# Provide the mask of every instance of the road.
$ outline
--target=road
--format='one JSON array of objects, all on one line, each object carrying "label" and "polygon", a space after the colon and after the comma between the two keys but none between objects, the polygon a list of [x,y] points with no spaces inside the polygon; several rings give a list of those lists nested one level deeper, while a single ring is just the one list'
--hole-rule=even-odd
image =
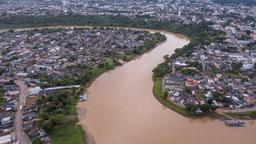
[{"label": "road", "polygon": [[28,93],[28,88],[25,84],[24,81],[20,80],[16,80],[15,82],[20,88],[20,92],[19,96],[18,103],[17,111],[15,116],[15,120],[14,125],[15,123],[15,129],[16,137],[19,142],[19,144],[31,144],[31,140],[29,138],[25,133],[22,127],[22,115],[23,115],[21,107],[23,107],[24,106],[26,101],[26,97]]},{"label": "road", "polygon": [[217,109],[216,111],[218,114],[223,116],[227,118],[233,120],[231,119],[235,119],[234,118],[226,114],[223,110],[224,109]]},{"label": "road", "polygon": [[229,110],[225,109],[221,110],[226,113],[230,112],[231,113],[244,112],[256,111],[256,107],[251,107],[253,108],[247,108],[239,109],[235,109]]},{"label": "road", "polygon": [[228,110],[226,109],[217,109],[216,111],[217,113],[226,117],[230,119],[234,119],[234,118],[226,114],[227,113],[241,113],[245,112],[256,111],[256,107],[252,107],[252,108],[237,109]]}]

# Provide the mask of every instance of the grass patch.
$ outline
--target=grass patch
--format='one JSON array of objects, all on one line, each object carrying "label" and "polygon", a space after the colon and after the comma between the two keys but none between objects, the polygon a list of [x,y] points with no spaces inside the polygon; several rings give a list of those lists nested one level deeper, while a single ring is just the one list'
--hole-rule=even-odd
[{"label": "grass patch", "polygon": [[185,109],[187,108],[184,108],[180,106],[179,106],[165,98],[163,93],[162,90],[162,79],[158,78],[154,80],[153,92],[156,99],[161,103],[172,110],[182,115],[187,117],[191,117],[192,116],[190,112]]},{"label": "grass patch", "polygon": [[235,72],[224,72],[223,76],[224,75],[225,76],[229,76],[236,79],[242,79],[244,77],[242,75],[234,73]]},{"label": "grass patch", "polygon": [[108,57],[107,59],[106,57],[106,63],[111,66],[115,65],[114,64],[114,60],[112,58]]},{"label": "grass patch", "polygon": [[51,139],[51,143],[54,144],[85,144],[86,142],[85,134],[81,126],[76,124],[75,120],[74,122],[71,122],[62,127],[58,128],[55,129],[51,131],[50,135]]},{"label": "grass patch", "polygon": [[0,89],[0,106],[1,106],[5,103],[5,99],[3,98],[4,96],[4,90],[1,86]]},{"label": "grass patch", "polygon": [[154,94],[158,96],[159,97],[163,97],[164,96],[162,90],[162,80],[160,79],[156,79],[154,82]]},{"label": "grass patch", "polygon": [[124,54],[123,58],[121,59],[127,62],[133,59],[136,55],[132,54]]},{"label": "grass patch", "polygon": [[96,77],[97,77],[107,71],[114,68],[118,65],[117,61],[116,61],[112,58],[109,57],[105,59],[105,63],[102,64],[98,66],[93,67],[91,71],[91,72],[95,78]]},{"label": "grass patch", "polygon": [[100,68],[97,66],[95,67],[91,70],[92,74],[96,77],[99,75],[100,75],[108,70],[105,68]]},{"label": "grass patch", "polygon": [[76,110],[76,106],[72,105],[68,106],[69,108],[68,109],[68,113],[72,115],[76,115],[77,114]]}]

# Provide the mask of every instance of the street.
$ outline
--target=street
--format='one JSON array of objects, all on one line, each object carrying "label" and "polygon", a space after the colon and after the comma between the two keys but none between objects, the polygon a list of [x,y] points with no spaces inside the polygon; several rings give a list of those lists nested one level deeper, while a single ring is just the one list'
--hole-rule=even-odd
[{"label": "street", "polygon": [[25,84],[24,81],[20,80],[16,80],[15,83],[20,87],[20,91],[17,110],[15,117],[15,121],[14,121],[16,137],[19,143],[20,144],[31,144],[31,140],[29,138],[25,133],[22,127],[22,115],[23,115],[22,111],[22,107],[25,105],[27,93],[28,93],[28,88]]}]

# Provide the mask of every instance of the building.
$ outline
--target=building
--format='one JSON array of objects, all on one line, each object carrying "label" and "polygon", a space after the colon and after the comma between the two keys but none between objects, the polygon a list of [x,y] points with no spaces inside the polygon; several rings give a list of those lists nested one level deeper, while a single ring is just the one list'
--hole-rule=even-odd
[{"label": "building", "polygon": [[38,85],[37,87],[29,88],[28,91],[28,96],[31,97],[35,97],[39,95],[42,90]]},{"label": "building", "polygon": [[12,144],[10,143],[14,142],[15,138],[11,135],[4,135],[6,136],[1,136],[0,139],[0,144]]}]

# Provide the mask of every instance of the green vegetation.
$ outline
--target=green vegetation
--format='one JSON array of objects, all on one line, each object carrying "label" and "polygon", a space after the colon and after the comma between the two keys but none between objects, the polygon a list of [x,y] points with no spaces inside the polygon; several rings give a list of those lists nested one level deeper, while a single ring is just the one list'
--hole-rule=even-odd
[{"label": "green vegetation", "polygon": [[5,103],[5,99],[3,98],[4,96],[4,91],[3,87],[0,87],[0,106],[4,104]]},{"label": "green vegetation", "polygon": [[217,101],[221,102],[225,102],[229,100],[225,97],[224,93],[222,93],[217,91],[213,93],[213,98]]},{"label": "green vegetation", "polygon": [[127,61],[133,60],[132,59],[136,56],[133,54],[124,54],[124,57],[123,55],[122,60]]},{"label": "green vegetation", "polygon": [[75,122],[72,122],[60,128],[55,129],[51,132],[52,144],[72,144],[70,143],[79,144],[84,144],[86,143],[86,139],[85,141],[84,136],[85,134],[81,126],[76,124]]},{"label": "green vegetation", "polygon": [[197,61],[193,61],[195,62],[188,62],[188,66],[191,67],[195,67],[196,69],[201,71],[202,69],[202,64]]},{"label": "green vegetation", "polygon": [[241,66],[242,68],[242,63],[241,62],[239,63],[233,63],[231,64],[232,70],[231,72],[235,74],[238,74],[240,71]]},{"label": "green vegetation", "polygon": [[[186,25],[182,24],[172,21],[164,21],[148,20],[136,18],[132,18],[121,16],[91,16],[69,15],[61,15],[57,16],[44,16],[40,17],[26,16],[12,16],[4,18],[0,21],[0,29],[9,28],[7,29],[16,28],[36,27],[45,26],[57,26],[61,25],[65,26],[72,25],[77,25],[106,26],[130,27],[137,28],[145,28],[163,30],[179,33],[189,36],[193,39],[204,41],[209,41],[214,40],[218,37],[220,39],[224,37],[223,33],[217,33],[207,26],[211,23],[202,23],[198,25],[191,25],[193,24]],[[200,39],[204,38],[205,40]]]},{"label": "green vegetation", "polygon": [[[217,108],[208,104],[202,104],[200,105],[194,105],[186,106],[187,110],[188,111],[194,116],[203,116],[205,115],[210,116],[214,116],[212,112]],[[202,111],[199,113],[197,113],[197,109],[198,110]]]},{"label": "green vegetation", "polygon": [[11,80],[4,82],[4,85],[14,85],[15,84],[14,80]]},{"label": "green vegetation", "polygon": [[41,138],[36,138],[38,139],[34,139],[32,142],[32,144],[45,144],[39,139]]},{"label": "green vegetation", "polygon": [[0,69],[0,77],[5,71],[5,69],[1,68]]},{"label": "green vegetation", "polygon": [[168,63],[167,61],[165,62],[160,64],[155,68],[153,70],[153,79],[156,79],[161,78],[166,74],[171,72],[171,67]]},{"label": "green vegetation", "polygon": [[234,118],[241,119],[256,119],[256,111],[250,111],[248,112],[243,112],[229,113],[231,112],[227,113],[226,114]]},{"label": "green vegetation", "polygon": [[137,55],[140,54],[142,54],[153,48],[158,44],[161,42],[166,40],[166,37],[160,33],[158,32],[157,32],[154,34],[154,38],[151,40],[146,41],[143,45],[144,46],[139,47],[139,48],[134,50],[133,53]]},{"label": "green vegetation", "polygon": [[[70,122],[71,121],[73,121],[73,111],[71,114],[71,106],[75,106],[76,102],[76,97],[77,97],[74,92],[68,92],[68,91],[62,92],[51,94],[45,97],[46,96],[41,97],[37,99],[37,103],[40,107],[40,115],[41,121],[40,119],[40,124],[42,127],[43,128],[48,131],[51,131],[54,127],[64,125]],[[65,117],[65,115],[70,115],[69,117]]]},{"label": "green vegetation", "polygon": [[180,72],[184,75],[193,75],[198,74],[198,71],[193,69],[188,69],[184,68],[183,70],[182,68]]},{"label": "green vegetation", "polygon": [[[64,91],[52,94],[49,95],[44,97],[40,97],[37,101],[37,103],[40,107],[40,119],[39,123],[42,128],[48,132],[51,138],[53,144],[67,144],[71,143],[82,144],[86,143],[86,140],[84,136],[85,135],[80,125],[77,125],[78,120],[76,114],[76,108],[75,108],[77,96],[78,98],[79,91],[71,90],[73,91]],[[38,141],[34,139],[35,143]]]},{"label": "green vegetation", "polygon": [[166,40],[166,37],[160,33],[159,32],[155,32],[157,33],[154,33],[154,38],[152,40],[148,40],[144,42],[144,45],[139,47],[139,48],[134,50],[132,53],[128,53],[124,54],[124,57],[123,55],[122,60],[126,61],[130,61],[131,60],[135,57],[149,51],[150,50],[155,47],[156,47],[157,44]]}]

